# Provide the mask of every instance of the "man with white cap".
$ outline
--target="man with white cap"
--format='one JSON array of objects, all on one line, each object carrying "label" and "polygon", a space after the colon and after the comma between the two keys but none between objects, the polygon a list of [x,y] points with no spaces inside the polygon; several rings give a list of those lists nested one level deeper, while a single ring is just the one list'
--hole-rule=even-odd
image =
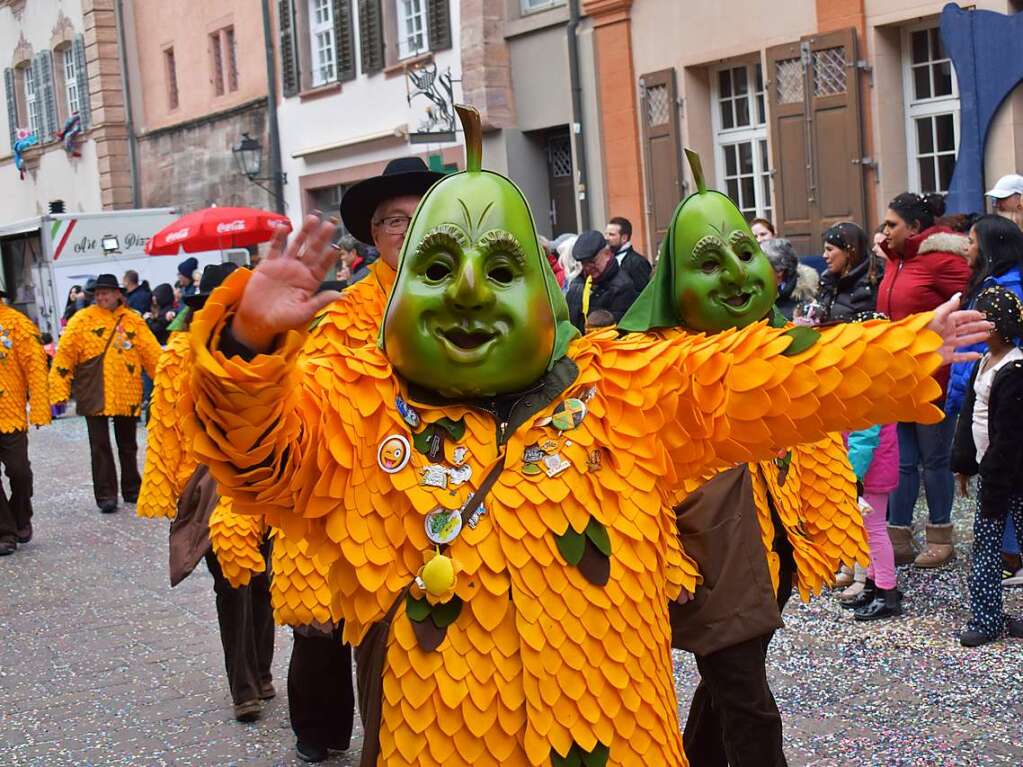
[{"label": "man with white cap", "polygon": [[994,213],[1012,220],[1018,225],[1023,226],[1023,175],[1015,174],[1009,174],[999,178],[994,187],[986,192],[986,196],[992,198],[993,202]]}]

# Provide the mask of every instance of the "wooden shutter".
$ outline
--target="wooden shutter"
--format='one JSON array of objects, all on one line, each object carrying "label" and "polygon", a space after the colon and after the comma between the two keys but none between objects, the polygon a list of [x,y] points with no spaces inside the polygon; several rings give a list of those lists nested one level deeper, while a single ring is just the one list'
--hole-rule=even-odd
[{"label": "wooden shutter", "polygon": [[671,68],[642,75],[639,81],[641,101],[644,158],[646,167],[646,209],[652,250],[650,257],[654,258],[667,232],[674,211],[682,197],[682,175],[675,70]]},{"label": "wooden shutter", "polygon": [[427,0],[428,43],[431,51],[438,51],[452,48],[452,38],[450,24],[450,15],[449,0]]},{"label": "wooden shutter", "polygon": [[359,0],[359,28],[362,70],[364,74],[370,74],[383,70],[385,63],[381,0]]},{"label": "wooden shutter", "polygon": [[339,81],[348,81],[356,78],[356,65],[354,33],[351,4],[351,0],[333,0],[333,12],[335,39],[336,67]]},{"label": "wooden shutter", "polygon": [[86,66],[86,59],[84,35],[77,35],[73,42],[73,54],[75,62],[79,94],[79,112],[82,131],[86,130],[90,126],[91,110],[91,102],[88,73]]},{"label": "wooden shutter", "polygon": [[278,0],[278,12],[280,31],[280,47],[282,82],[282,93],[284,97],[294,96],[300,90],[300,72],[297,54],[298,50],[295,32],[295,14],[292,0]]},{"label": "wooden shutter", "polygon": [[863,174],[861,113],[855,30],[851,29],[804,37],[800,42],[770,48],[767,52],[768,90],[771,113],[772,149],[775,174],[775,224],[780,234],[792,241],[800,254],[819,252],[823,232],[836,221],[848,220],[865,227],[865,194]]},{"label": "wooden shutter", "polygon": [[32,63],[35,72],[37,87],[37,96],[39,100],[41,121],[39,143],[46,143],[52,140],[58,129],[58,120],[56,107],[52,55],[50,50],[44,50],[35,56]]},{"label": "wooden shutter", "polygon": [[16,139],[18,124],[18,111],[15,81],[15,71],[11,68],[5,68],[4,76],[7,113],[8,117],[10,134],[10,149],[13,153],[13,149]]}]

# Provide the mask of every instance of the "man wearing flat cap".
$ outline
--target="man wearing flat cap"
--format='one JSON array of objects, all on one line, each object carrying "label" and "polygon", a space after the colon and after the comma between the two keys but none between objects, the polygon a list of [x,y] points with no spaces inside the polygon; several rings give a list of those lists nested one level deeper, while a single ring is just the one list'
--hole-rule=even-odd
[{"label": "man wearing flat cap", "polygon": [[610,248],[603,234],[595,230],[588,230],[580,234],[573,247],[572,256],[582,265],[582,271],[573,279],[566,297],[570,312],[570,320],[581,332],[585,332],[587,315],[596,310],[605,310],[611,313],[617,323],[635,300],[639,292],[626,272],[622,269]]},{"label": "man wearing flat cap", "polygon": [[94,494],[97,505],[104,514],[116,511],[118,503],[117,471],[111,447],[109,431],[111,420],[117,445],[121,472],[120,485],[121,495],[126,503],[137,502],[141,482],[137,462],[136,427],[141,408],[143,368],[153,378],[162,348],[141,316],[125,305],[122,288],[113,274],[100,274],[95,281],[95,304],[75,313],[60,338],[49,376],[51,404],[64,403],[71,397],[73,384],[78,414],[86,417],[90,445]]}]

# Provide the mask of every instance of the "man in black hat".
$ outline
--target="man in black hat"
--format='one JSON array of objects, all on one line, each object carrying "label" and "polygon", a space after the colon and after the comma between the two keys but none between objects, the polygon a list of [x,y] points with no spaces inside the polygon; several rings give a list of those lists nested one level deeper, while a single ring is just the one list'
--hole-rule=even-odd
[{"label": "man in black hat", "polygon": [[586,328],[586,316],[595,310],[607,310],[618,322],[637,297],[639,292],[628,275],[620,267],[603,234],[595,230],[588,230],[580,234],[573,247],[572,255],[582,265],[582,271],[573,279],[566,297],[572,323],[583,333]]},{"label": "man in black hat", "polygon": [[143,318],[125,305],[121,286],[113,274],[101,274],[96,279],[94,288],[95,304],[79,311],[72,317],[60,338],[49,376],[50,397],[53,404],[67,402],[74,382],[77,413],[86,417],[90,445],[95,501],[102,512],[109,513],[117,510],[118,480],[109,434],[111,420],[118,448],[121,472],[120,491],[125,502],[136,503],[141,482],[137,465],[136,429],[142,400],[142,371],[153,377],[162,349]]}]

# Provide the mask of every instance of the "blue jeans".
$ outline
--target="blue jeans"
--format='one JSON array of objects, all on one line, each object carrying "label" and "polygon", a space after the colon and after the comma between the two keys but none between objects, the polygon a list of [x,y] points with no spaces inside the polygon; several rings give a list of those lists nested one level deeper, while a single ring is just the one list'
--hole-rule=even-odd
[{"label": "blue jeans", "polygon": [[955,418],[946,417],[942,422],[932,425],[924,425],[913,423],[899,423],[897,429],[900,454],[899,485],[889,498],[889,524],[901,526],[912,526],[913,510],[919,495],[920,485],[920,467],[922,466],[924,487],[931,524],[946,524],[950,522],[954,490],[954,479],[950,469],[950,455],[955,426]]},{"label": "blue jeans", "polygon": [[1007,554],[1019,555],[1021,552],[1013,519],[1010,515],[1007,519],[1002,545],[1002,551]]}]

